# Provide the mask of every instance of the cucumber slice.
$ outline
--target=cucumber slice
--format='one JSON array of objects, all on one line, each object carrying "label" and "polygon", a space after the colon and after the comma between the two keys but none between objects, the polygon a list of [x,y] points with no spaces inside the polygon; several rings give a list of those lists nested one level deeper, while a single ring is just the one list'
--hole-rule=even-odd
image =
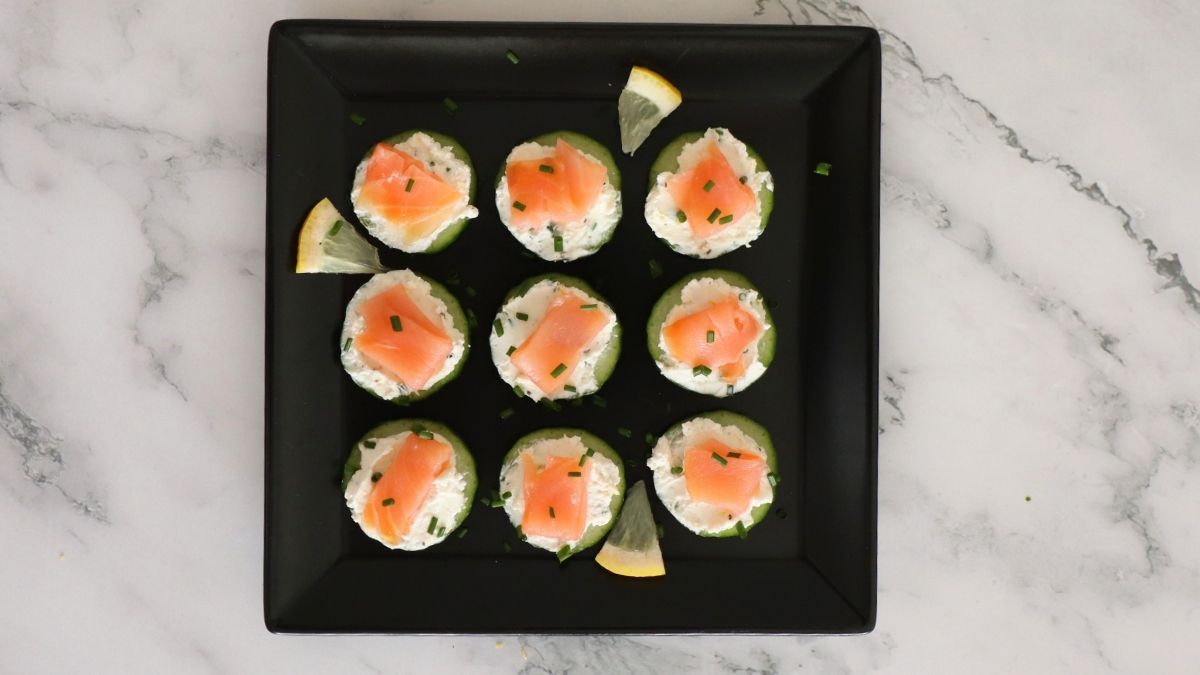
[{"label": "cucumber slice", "polygon": [[616,466],[620,476],[616,491],[609,505],[610,517],[605,523],[588,527],[576,544],[565,551],[558,552],[560,561],[564,561],[568,558],[596,544],[607,534],[621,509],[625,487],[624,463],[619,454],[605,441],[592,433],[576,428],[546,428],[529,433],[517,440],[502,461],[501,476],[507,468],[516,462],[521,452],[533,444],[543,440],[570,437],[579,437],[584,445],[611,460]]},{"label": "cucumber slice", "polygon": [[475,460],[466,445],[452,430],[440,423],[428,419],[412,418],[387,422],[372,429],[365,434],[355,443],[343,468],[341,484],[341,489],[344,493],[352,476],[361,469],[362,454],[361,447],[364,442],[394,436],[406,431],[427,430],[443,437],[449,442],[454,452],[456,471],[466,478],[463,507],[456,515],[452,524],[447,527],[446,537],[462,524],[471,511],[477,486],[477,478]]},{"label": "cucumber slice", "polygon": [[[545,280],[550,280],[578,290],[606,305],[615,313],[608,301],[585,281],[576,277],[553,273],[548,273],[527,278],[508,292],[502,303],[502,307],[512,300],[525,294],[536,284]],[[594,373],[597,384],[596,392],[605,384],[614,371],[620,355],[622,331],[619,319],[613,330],[612,337],[598,359]],[[594,392],[565,392],[556,400],[567,400],[593,394]],[[500,363],[495,363],[496,354],[492,356],[498,371]],[[493,322],[492,334],[494,337],[495,331]]]},{"label": "cucumber slice", "polygon": [[[465,163],[471,170],[470,184],[468,194],[468,204],[473,204],[476,196],[477,175],[470,157],[464,146],[455,139],[445,134],[423,129],[410,129],[381,140],[380,143],[398,144],[404,142],[417,133],[424,133],[439,143],[449,148],[456,159]],[[459,237],[469,222],[470,218],[463,218],[447,226],[424,250],[407,251],[411,253],[437,253],[446,248]],[[376,223],[368,216],[360,215],[359,219],[369,231],[385,228],[385,224]],[[369,160],[374,146],[364,154],[360,163]]]},{"label": "cucumber slice", "polygon": [[[664,356],[659,345],[659,337],[668,314],[682,302],[682,290],[692,280],[707,278],[720,279],[737,288],[758,292],[757,288],[744,276],[736,272],[719,269],[710,269],[684,276],[662,294],[653,307],[647,325],[647,344],[651,357],[658,363],[663,363]],[[759,341],[757,360],[766,368],[770,366],[776,352],[777,333],[769,310],[764,302],[763,309],[768,329]]]},{"label": "cucumber slice", "polygon": [[[662,436],[672,440],[680,438],[684,424],[695,419],[704,418],[722,426],[735,426],[758,445],[765,455],[768,471],[778,475],[777,455],[769,433],[762,425],[743,415],[727,410],[718,410],[684,419],[669,428]],[[747,531],[762,521],[770,511],[777,489],[777,482],[771,488],[771,501],[756,507],[751,511],[751,525],[742,527]],[[741,535],[736,525],[717,532],[697,533],[701,536],[716,538],[736,537]],[[674,512],[664,503],[668,510],[675,517]]]}]

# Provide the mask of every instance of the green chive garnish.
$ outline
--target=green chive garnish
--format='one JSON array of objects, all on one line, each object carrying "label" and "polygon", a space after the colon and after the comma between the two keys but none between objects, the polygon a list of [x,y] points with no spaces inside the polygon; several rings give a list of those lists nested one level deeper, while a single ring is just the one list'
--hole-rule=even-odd
[{"label": "green chive garnish", "polygon": [[550,373],[553,378],[556,378],[566,371],[567,367],[563,363],[559,363]]},{"label": "green chive garnish", "polygon": [[521,541],[525,541],[527,538],[522,529],[522,528],[519,524],[515,529],[518,537]]},{"label": "green chive garnish", "polygon": [[592,448],[588,448],[585,453],[585,456],[590,457],[594,455],[596,451]]},{"label": "green chive garnish", "polygon": [[525,393],[523,389],[520,385],[514,385],[512,389],[515,395],[519,397],[524,397]]},{"label": "green chive garnish", "polygon": [[705,365],[701,364],[694,367],[692,372],[694,376],[706,376],[712,373],[711,368]]},{"label": "green chive garnish", "polygon": [[504,332],[503,324],[498,317],[494,322],[494,329],[497,336],[503,336]]},{"label": "green chive garnish", "polygon": [[727,465],[728,461],[723,457],[714,451],[711,453],[711,457],[716,461],[723,466]]},{"label": "green chive garnish", "polygon": [[523,211],[526,209],[526,205],[519,201],[515,201],[512,207],[519,211]]},{"label": "green chive garnish", "polygon": [[477,294],[476,290],[471,286],[467,286],[465,289],[466,292],[469,297],[475,297]]},{"label": "green chive garnish", "polygon": [[504,542],[503,545],[503,549],[505,553],[509,553],[513,550],[511,546],[508,542]]},{"label": "green chive garnish", "polygon": [[715,331],[709,329],[706,334],[706,342],[711,343],[715,342]]},{"label": "green chive garnish", "polygon": [[548,408],[553,411],[557,412],[561,411],[562,407],[558,402],[551,399],[543,399],[542,403]]},{"label": "green chive garnish", "polygon": [[453,99],[449,97],[445,97],[443,101],[444,106],[448,113],[452,114],[456,112],[459,106]]},{"label": "green chive garnish", "polygon": [[735,458],[740,458],[742,455],[742,453],[737,451],[731,451],[727,453],[726,452],[726,457]]},{"label": "green chive garnish", "polygon": [[499,414],[500,419],[506,419],[514,414],[514,410],[511,408],[507,408],[502,410]]},{"label": "green chive garnish", "polygon": [[419,437],[428,440],[434,439],[434,434],[428,430],[422,429],[418,429],[413,432]]},{"label": "green chive garnish", "polygon": [[511,50],[506,51],[506,58],[514,65],[518,64],[520,60],[517,54]]},{"label": "green chive garnish", "polygon": [[684,212],[680,210],[676,214],[677,221],[684,224],[687,220],[687,216]]},{"label": "green chive garnish", "polygon": [[585,463],[589,455],[585,453],[585,454],[581,455],[581,456],[578,463],[579,466],[583,466]]},{"label": "green chive garnish", "polygon": [[556,554],[558,559],[560,563],[565,561],[571,554],[569,546],[564,546],[560,548]]},{"label": "green chive garnish", "polygon": [[621,427],[616,430],[622,437],[628,438],[632,438],[632,431],[626,428]]},{"label": "green chive garnish", "polygon": [[680,466],[675,466],[677,467],[672,467],[670,471],[674,475],[679,475],[683,473],[683,468]]},{"label": "green chive garnish", "polygon": [[551,165],[541,164],[539,167],[539,171],[545,173],[552,174],[554,173],[554,169]]},{"label": "green chive garnish", "polygon": [[381,479],[383,474],[379,472],[376,472],[372,474],[371,479],[372,482],[377,482]]},{"label": "green chive garnish", "polygon": [[362,126],[364,123],[366,118],[362,115],[358,113],[351,113],[349,117],[351,122],[358,126]]},{"label": "green chive garnish", "polygon": [[387,498],[383,500],[382,500],[381,504],[385,507],[393,505],[396,501],[392,498]]},{"label": "green chive garnish", "polygon": [[555,252],[563,252],[563,240],[561,236],[557,234],[553,234],[553,244]]},{"label": "green chive garnish", "polygon": [[342,348],[342,352],[348,350],[352,342],[352,338],[347,338],[344,343]]},{"label": "green chive garnish", "polygon": [[589,304],[584,304],[579,306],[579,309],[584,310],[593,310],[598,308],[598,304],[594,303]]},{"label": "green chive garnish", "polygon": [[363,443],[364,447],[368,448],[369,449],[374,449],[376,446],[376,441],[372,440],[368,440]]},{"label": "green chive garnish", "polygon": [[505,491],[505,492],[501,494],[501,499],[506,500],[510,499],[512,496],[512,492],[510,491]]},{"label": "green chive garnish", "polygon": [[514,314],[516,318],[521,321],[528,321],[529,315],[523,312],[518,312]]},{"label": "green chive garnish", "polygon": [[570,477],[582,477],[582,472],[578,471],[571,471],[566,474]]},{"label": "green chive garnish", "polygon": [[663,269],[660,263],[657,260],[651,259],[648,262],[649,271],[652,278],[659,278],[663,273]]},{"label": "green chive garnish", "polygon": [[572,393],[577,393],[577,389],[574,385],[566,384],[568,385],[564,385],[564,390],[565,390]]},{"label": "green chive garnish", "polygon": [[832,166],[830,163],[824,162],[819,162],[814,169],[814,173],[825,176],[829,176]]},{"label": "green chive garnish", "polygon": [[733,215],[729,214],[722,217],[718,220],[719,224],[727,224],[733,221]]},{"label": "green chive garnish", "polygon": [[329,231],[327,236],[332,237],[336,235],[340,230],[344,223],[345,222],[339,219],[334,224]]},{"label": "green chive garnish", "polygon": [[403,328],[401,320],[399,316],[395,315],[390,315],[390,321],[393,331],[398,332],[402,332]]},{"label": "green chive garnish", "polygon": [[662,525],[656,525],[656,534],[658,539],[663,539],[665,533],[664,529]]},{"label": "green chive garnish", "polygon": [[650,445],[654,445],[658,439],[652,434],[646,433],[644,437],[647,444]]},{"label": "green chive garnish", "polygon": [[550,518],[555,519],[556,517],[555,511],[553,506],[549,506],[548,509],[549,514]]},{"label": "green chive garnish", "polygon": [[463,529],[459,530],[456,536],[460,539],[464,538],[467,534],[469,529],[465,528],[461,528]]},{"label": "green chive garnish", "polygon": [[715,187],[715,183],[711,180],[709,180],[704,184],[703,189],[705,192],[709,192]]},{"label": "green chive garnish", "polygon": [[437,535],[439,538],[444,536],[445,534],[445,528],[446,527],[442,526],[437,529]]},{"label": "green chive garnish", "polygon": [[406,184],[405,188],[405,192],[411,192],[412,188],[415,183],[415,179],[409,178]]},{"label": "green chive garnish", "polygon": [[516,346],[510,346],[506,351],[506,355],[510,356],[517,350]]},{"label": "green chive garnish", "polygon": [[747,531],[743,523],[739,520],[735,525],[739,538],[744,539],[747,537]]},{"label": "green chive garnish", "polygon": [[716,221],[720,214],[720,208],[714,208],[707,218],[707,222],[712,223]]},{"label": "green chive garnish", "polygon": [[593,404],[601,408],[606,408],[607,404],[606,400],[598,394],[593,394],[590,398]]},{"label": "green chive garnish", "polygon": [[768,479],[771,486],[774,487],[778,485],[780,478],[778,474],[774,472],[770,472],[768,475]]},{"label": "green chive garnish", "polygon": [[743,184],[747,183],[748,177],[746,176],[742,176],[739,178],[739,182]]}]

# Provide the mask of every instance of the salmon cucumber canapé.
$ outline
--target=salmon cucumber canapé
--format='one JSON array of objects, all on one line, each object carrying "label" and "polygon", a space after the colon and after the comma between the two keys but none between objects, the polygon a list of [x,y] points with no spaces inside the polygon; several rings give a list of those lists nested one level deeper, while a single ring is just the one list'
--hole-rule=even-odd
[{"label": "salmon cucumber canap\u00e9", "polygon": [[390,548],[411,551],[421,550],[445,540],[469,514],[477,483],[477,477],[473,458],[461,439],[445,426],[429,420],[406,419],[386,423],[371,430],[356,443],[344,467],[342,489],[352,518],[368,536]]},{"label": "salmon cucumber canap\u00e9", "polygon": [[762,376],[774,357],[776,333],[771,317],[759,292],[744,276],[725,270],[708,270],[685,276],[662,295],[653,308],[647,327],[648,349],[663,375],[680,386],[699,393],[723,397],[743,390]]},{"label": "salmon cucumber canap\u00e9", "polygon": [[442,250],[456,239],[471,218],[477,217],[478,211],[471,203],[474,197],[476,180],[470,157],[459,143],[450,137],[430,131],[411,130],[393,136],[378,143],[368,151],[356,169],[351,195],[355,213],[371,235],[390,247],[411,253],[432,253]]},{"label": "salmon cucumber canap\u00e9", "polygon": [[647,462],[652,471],[656,494],[671,514],[688,529],[703,536],[716,537],[745,536],[769,511],[779,479],[776,456],[769,434],[760,425],[741,415],[726,411],[716,411],[687,419],[675,425],[658,439]]},{"label": "salmon cucumber canap\u00e9", "polygon": [[609,445],[595,435],[579,429],[551,428],[530,433],[517,441],[504,459],[500,475],[500,491],[504,509],[520,538],[531,545],[555,553],[561,561],[595,544],[607,533],[621,508],[624,491],[624,471],[621,458]]},{"label": "salmon cucumber canap\u00e9", "polygon": [[724,129],[711,129],[684,134],[668,144],[651,167],[649,191],[645,207],[645,219],[655,234],[677,252],[697,258],[713,258],[750,244],[761,235],[767,224],[774,200],[772,177],[761,157],[751,148]]},{"label": "salmon cucumber canap\u00e9", "polygon": [[355,383],[378,397],[400,403],[424,397],[455,377],[463,365],[469,349],[467,320],[457,300],[440,284],[410,270],[399,270],[375,275],[356,292],[348,304],[339,345],[343,367]]},{"label": "salmon cucumber canap\u00e9", "polygon": [[536,400],[577,398],[596,392],[613,372],[620,350],[620,326],[615,313],[603,298],[582,280],[564,275],[548,274],[527,279],[508,293],[492,325],[490,343],[493,361],[500,376],[518,395]]},{"label": "salmon cucumber canap\u00e9", "polygon": [[610,239],[621,217],[620,174],[609,150],[592,138],[573,132],[561,131],[543,135],[515,147],[509,154],[497,180],[496,204],[500,219],[518,241],[530,251],[545,260],[568,261],[591,255]]}]

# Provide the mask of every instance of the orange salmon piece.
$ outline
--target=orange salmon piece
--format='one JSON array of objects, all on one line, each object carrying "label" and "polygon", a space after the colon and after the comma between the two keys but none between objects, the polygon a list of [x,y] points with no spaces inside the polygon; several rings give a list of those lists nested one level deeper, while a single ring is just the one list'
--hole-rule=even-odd
[{"label": "orange salmon piece", "polygon": [[449,468],[453,450],[448,444],[432,439],[424,439],[413,433],[395,447],[393,459],[373,488],[362,513],[363,523],[378,532],[385,541],[394,546],[413,527],[415,515],[421,508],[431,488],[433,481]]},{"label": "orange salmon piece", "polygon": [[[755,208],[757,199],[753,190],[741,182],[714,140],[710,142],[702,158],[692,169],[676,174],[666,181],[668,190],[679,209],[683,212],[694,235],[700,239],[710,237]],[[732,215],[732,220],[720,221]]]},{"label": "orange salmon piece", "polygon": [[402,231],[405,241],[413,242],[428,236],[444,223],[453,213],[462,193],[426,167],[422,162],[388,144],[382,143],[376,145],[368,164],[360,193],[360,199]]},{"label": "orange salmon piece", "polygon": [[587,157],[560,138],[556,144],[554,155],[541,159],[510,162],[505,169],[510,199],[510,222],[521,228],[530,229],[546,226],[550,222],[563,223],[579,221],[588,213],[598,197],[607,178],[607,168],[602,164]]},{"label": "orange salmon piece", "polygon": [[568,290],[560,290],[554,297],[541,321],[531,334],[511,356],[512,363],[538,386],[544,395],[556,394],[568,380],[583,356],[583,351],[595,338],[608,323],[607,316],[601,308],[583,309],[585,305],[592,304],[576,293]]},{"label": "orange salmon piece", "polygon": [[[524,479],[523,487],[525,506],[521,526],[524,533],[572,541],[579,539],[585,530],[587,517],[587,482],[590,475],[591,461],[579,466],[579,458],[548,456],[545,465],[540,470],[529,453],[522,453],[521,460]],[[571,477],[570,473],[580,473]]]},{"label": "orange salmon piece", "polygon": [[420,391],[436,373],[440,371],[453,349],[453,343],[442,327],[423,314],[400,285],[395,285],[360,304],[359,311],[364,320],[364,330],[353,339],[356,348],[376,364],[401,382],[411,391]]},{"label": "orange salmon piece", "polygon": [[[683,472],[688,492],[692,499],[719,507],[735,514],[744,512],[757,492],[766,467],[765,460],[755,453],[732,448],[714,439],[708,439],[687,450],[684,455]],[[714,453],[724,459],[724,464],[713,457]]]},{"label": "orange salmon piece", "polygon": [[[703,365],[720,370],[722,377],[728,381],[735,381],[746,369],[741,355],[760,335],[760,326],[755,317],[740,306],[736,296],[730,295],[721,300],[665,326],[662,332],[668,350],[673,357],[685,364],[693,366]],[[710,332],[713,339],[709,341]]]}]

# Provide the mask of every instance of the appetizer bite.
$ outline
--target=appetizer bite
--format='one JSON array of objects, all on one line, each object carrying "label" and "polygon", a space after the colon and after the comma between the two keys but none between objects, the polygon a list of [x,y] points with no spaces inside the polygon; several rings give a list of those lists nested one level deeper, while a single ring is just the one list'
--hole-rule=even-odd
[{"label": "appetizer bite", "polygon": [[742,537],[768,514],[779,481],[775,452],[768,431],[748,418],[728,411],[717,411],[687,419],[675,425],[659,438],[647,463],[652,472],[656,494],[669,512],[689,530],[706,537]]},{"label": "appetizer bite", "polygon": [[645,219],[655,234],[677,252],[697,258],[713,258],[750,244],[764,231],[773,205],[773,181],[764,161],[755,151],[726,130],[711,128],[703,132],[693,132],[682,135],[666,146],[651,167],[649,191],[645,207]]},{"label": "appetizer bite", "polygon": [[501,221],[521,244],[541,258],[552,261],[569,261],[595,253],[611,237],[621,217],[620,175],[610,152],[597,141],[581,134],[561,131],[540,136],[517,146],[510,152],[496,184],[496,205]]},{"label": "appetizer bite", "polygon": [[773,359],[776,337],[772,319],[758,290],[742,275],[724,270],[708,270],[685,276],[661,296],[652,310],[647,327],[648,349],[663,375],[685,389],[718,397],[725,397],[743,390],[762,376]]},{"label": "appetizer bite", "polygon": [[425,419],[406,419],[386,423],[371,430],[356,443],[344,467],[342,489],[352,518],[368,536],[390,548],[411,551],[421,550],[444,540],[464,521],[470,511],[477,483],[474,459],[460,438],[443,425]]},{"label": "appetizer bite", "polygon": [[533,546],[556,553],[560,561],[597,543],[608,531],[621,507],[624,490],[624,471],[621,457],[603,440],[583,430],[564,428],[551,428],[533,432],[519,439],[504,458],[500,475],[500,491],[504,509],[520,538]]},{"label": "appetizer bite", "polygon": [[342,366],[357,385],[380,398],[401,403],[423,398],[454,378],[461,369],[469,349],[467,320],[458,302],[446,288],[429,278],[409,270],[396,271],[375,275],[356,292],[348,304],[340,340]]},{"label": "appetizer bite", "polygon": [[470,157],[462,146],[450,137],[430,131],[410,130],[381,141],[368,151],[356,169],[351,195],[355,213],[368,232],[388,246],[410,253],[432,253],[442,250],[457,238],[471,218],[477,217],[478,211],[470,202],[474,199],[476,179]]},{"label": "appetizer bite", "polygon": [[500,376],[517,394],[534,400],[575,398],[593,393],[600,388],[613,372],[620,350],[620,327],[615,313],[603,298],[582,280],[565,275],[547,274],[527,279],[509,292],[492,325],[490,343],[493,361]]},{"label": "appetizer bite", "polygon": [[298,243],[296,269],[297,273],[378,273],[388,271],[380,262],[378,252],[338,211],[328,198],[324,198],[313,207],[302,226]]}]

